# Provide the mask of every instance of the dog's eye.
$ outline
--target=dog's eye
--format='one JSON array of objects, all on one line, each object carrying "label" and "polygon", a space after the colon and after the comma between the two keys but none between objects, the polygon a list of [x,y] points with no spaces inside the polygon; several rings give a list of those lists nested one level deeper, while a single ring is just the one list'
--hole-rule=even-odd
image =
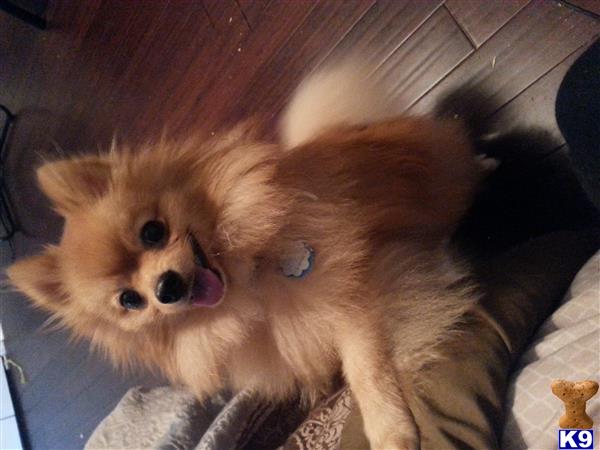
[{"label": "dog's eye", "polygon": [[119,301],[122,306],[127,309],[141,309],[144,305],[144,300],[140,294],[134,290],[125,290],[120,294]]},{"label": "dog's eye", "polygon": [[142,242],[145,247],[155,247],[161,244],[165,240],[166,234],[166,227],[164,223],[160,221],[149,221],[141,228],[140,238]]}]

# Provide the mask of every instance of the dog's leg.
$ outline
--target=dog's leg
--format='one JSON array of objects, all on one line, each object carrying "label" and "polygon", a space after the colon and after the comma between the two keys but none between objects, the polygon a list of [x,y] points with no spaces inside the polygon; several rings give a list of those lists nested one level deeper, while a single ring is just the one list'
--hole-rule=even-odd
[{"label": "dog's leg", "polygon": [[377,337],[375,332],[358,328],[348,328],[343,332],[339,342],[344,374],[357,402],[364,422],[365,432],[373,450],[413,450],[419,448],[419,441],[417,429],[413,416],[407,405],[396,377],[397,373],[391,359],[386,351],[384,341]]}]

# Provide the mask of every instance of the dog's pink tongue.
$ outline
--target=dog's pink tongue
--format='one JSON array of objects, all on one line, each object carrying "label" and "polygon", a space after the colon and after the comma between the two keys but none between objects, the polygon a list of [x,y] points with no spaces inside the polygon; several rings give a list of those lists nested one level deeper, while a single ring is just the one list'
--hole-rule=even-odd
[{"label": "dog's pink tongue", "polygon": [[216,274],[209,269],[197,268],[191,294],[191,303],[198,306],[214,306],[219,303],[219,302],[223,296],[224,290],[222,282]]}]

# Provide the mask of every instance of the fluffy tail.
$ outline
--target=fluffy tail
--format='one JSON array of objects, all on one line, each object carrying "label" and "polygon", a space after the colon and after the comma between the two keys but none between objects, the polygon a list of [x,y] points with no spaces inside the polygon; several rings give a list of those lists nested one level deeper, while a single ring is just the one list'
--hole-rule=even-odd
[{"label": "fluffy tail", "polygon": [[370,76],[369,69],[354,59],[323,69],[305,79],[297,89],[282,118],[281,125],[281,138],[285,147],[290,148],[309,141],[323,131],[336,125],[356,125],[379,121],[394,115],[394,110],[387,88]]}]

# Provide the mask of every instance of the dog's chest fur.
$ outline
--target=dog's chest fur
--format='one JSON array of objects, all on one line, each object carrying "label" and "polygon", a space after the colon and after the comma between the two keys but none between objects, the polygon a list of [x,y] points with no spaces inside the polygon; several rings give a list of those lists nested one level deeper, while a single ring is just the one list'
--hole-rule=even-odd
[{"label": "dog's chest fur", "polygon": [[231,388],[235,390],[252,389],[268,398],[285,398],[298,390],[312,400],[326,392],[339,369],[339,360],[335,350],[335,317],[340,315],[334,311],[327,293],[332,288],[324,289],[321,285],[321,271],[317,268],[306,279],[290,279],[275,271],[265,275],[257,289],[230,301],[235,304],[228,312],[211,321],[208,326],[191,328],[179,334],[176,343],[176,362],[180,377],[202,397],[222,388]]},{"label": "dog's chest fur", "polygon": [[[289,195],[294,207],[289,209],[282,226],[265,244],[263,250],[253,255],[251,261],[242,259],[239,252],[231,251],[238,257],[227,260],[226,267],[230,282],[224,303],[214,310],[197,311],[185,324],[174,330],[173,368],[165,370],[169,376],[191,387],[200,398],[224,388],[242,389],[251,388],[269,397],[286,397],[299,388],[311,399],[328,389],[340,364],[335,341],[336,327],[347,319],[346,314],[356,295],[360,294],[368,243],[360,220],[354,220],[357,214],[349,214],[350,206],[321,200],[309,192],[294,187],[294,192],[300,192],[298,196]],[[311,271],[301,278],[287,277],[281,262],[299,243],[305,243],[314,253]]]}]

